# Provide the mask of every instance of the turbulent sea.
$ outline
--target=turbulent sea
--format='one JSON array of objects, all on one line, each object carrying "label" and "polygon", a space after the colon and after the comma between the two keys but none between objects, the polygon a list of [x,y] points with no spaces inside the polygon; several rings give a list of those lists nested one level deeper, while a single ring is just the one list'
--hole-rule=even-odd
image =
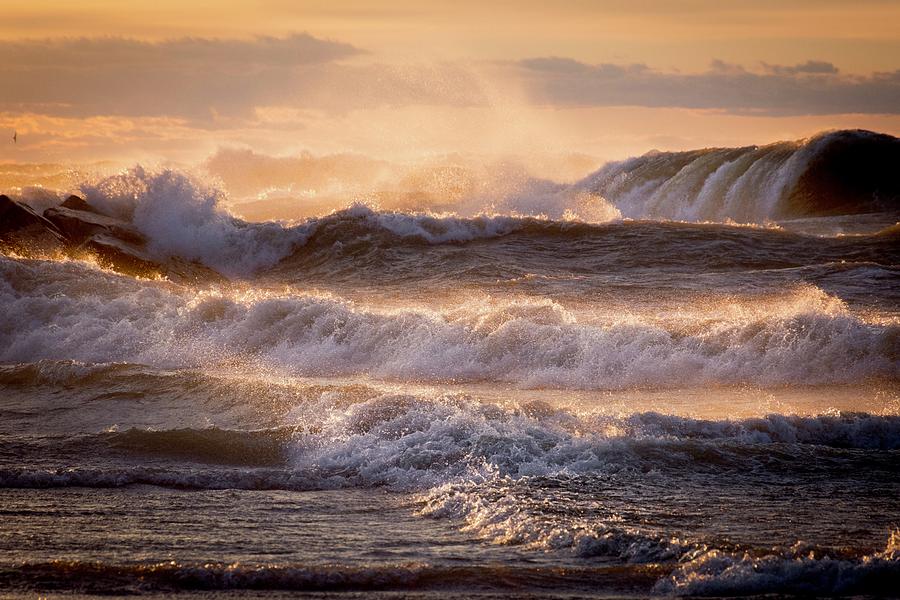
[{"label": "turbulent sea", "polygon": [[298,223],[247,223],[229,215],[216,192],[175,171],[133,170],[80,188],[88,203],[137,227],[155,257],[199,262],[227,277],[189,283],[119,274],[85,260],[0,255],[0,593],[278,596],[343,594],[347,597],[572,597],[826,595],[900,596],[900,165],[896,138],[840,131],[801,143],[680,153],[655,153],[609,165],[572,186],[544,186],[537,196],[508,200],[504,210],[475,215],[396,212],[360,205]]}]

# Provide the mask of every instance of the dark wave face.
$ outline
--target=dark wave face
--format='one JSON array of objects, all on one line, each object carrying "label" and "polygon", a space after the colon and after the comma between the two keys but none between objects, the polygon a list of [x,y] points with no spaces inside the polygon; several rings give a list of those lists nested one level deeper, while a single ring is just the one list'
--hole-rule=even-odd
[{"label": "dark wave face", "polygon": [[759,147],[708,149],[686,152],[653,153],[608,165],[579,183],[577,187],[602,195],[629,217],[719,221],[729,219],[741,222],[762,222],[806,217],[896,211],[900,197],[900,177],[896,174],[900,160],[900,140],[891,136],[864,131],[838,131],[820,135],[802,142],[785,142]]},{"label": "dark wave face", "polygon": [[133,170],[81,186],[81,195],[41,214],[3,197],[0,236],[0,591],[17,594],[320,593],[357,597],[431,597],[446,593],[476,597],[815,596],[897,596],[900,559],[900,258],[895,138],[864,132],[835,132],[793,144],[646,155],[608,166],[574,186],[542,183],[534,193],[498,200],[495,214],[436,214],[387,211],[361,205],[297,223],[249,223],[231,216],[221,193],[178,171]]},{"label": "dark wave face", "polygon": [[[870,235],[834,237],[815,237],[784,230],[721,225],[642,221],[630,221],[601,224],[504,217],[466,219],[429,217],[377,212],[359,207],[318,220],[301,246],[259,276],[276,281],[327,283],[337,281],[353,285],[370,284],[374,287],[427,285],[444,287],[479,286],[500,289],[503,284],[535,288],[549,285],[556,294],[568,291],[572,298],[601,292],[615,285],[627,293],[645,280],[660,292],[672,287],[686,288],[698,282],[691,277],[720,278],[722,286],[730,286],[748,272],[760,277],[789,277],[790,269],[833,273],[858,269],[890,272],[900,259],[900,232],[889,230]],[[709,290],[709,284],[699,283],[696,288]]]}]

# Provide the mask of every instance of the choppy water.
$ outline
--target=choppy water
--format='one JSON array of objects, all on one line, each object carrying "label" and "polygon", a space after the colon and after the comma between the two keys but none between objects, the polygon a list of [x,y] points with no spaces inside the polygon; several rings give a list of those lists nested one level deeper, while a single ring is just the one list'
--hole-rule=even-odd
[{"label": "choppy water", "polygon": [[[176,172],[131,172],[83,188],[90,203],[136,224],[158,256],[199,260],[231,277],[227,282],[190,285],[124,276],[81,261],[0,256],[0,589],[9,593],[226,591],[247,595],[293,591],[314,593],[602,596],[807,594],[822,595],[899,595],[900,544],[900,243],[896,207],[879,196],[877,212],[853,216],[832,197],[817,214],[797,188],[832,145],[809,145],[668,156],[615,165],[547,201],[573,198],[583,213],[585,185],[607,197],[592,200],[609,219],[404,214],[360,206],[298,224],[248,224],[228,216],[213,193]],[[754,206],[747,178],[723,183],[739,165],[767,196]],[[663,187],[656,184],[664,160],[682,164]],[[760,188],[763,161],[776,183]],[[747,224],[697,222],[741,217]],[[727,192],[740,214],[725,214]]]}]

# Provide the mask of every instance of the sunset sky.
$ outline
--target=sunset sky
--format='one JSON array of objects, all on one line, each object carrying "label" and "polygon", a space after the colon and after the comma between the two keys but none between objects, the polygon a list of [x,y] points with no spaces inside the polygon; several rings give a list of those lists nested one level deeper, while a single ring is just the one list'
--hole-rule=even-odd
[{"label": "sunset sky", "polygon": [[198,161],[224,147],[250,148],[269,155],[352,152],[402,161],[444,153],[543,155],[581,153],[600,159],[617,158],[651,150],[759,143],[804,137],[825,129],[858,127],[900,134],[900,3],[891,0],[762,2],[601,0],[554,3],[538,2],[298,2],[285,0],[192,2],[164,0],[122,2],[43,0],[0,3],[0,127],[9,143],[0,144],[0,161]]}]

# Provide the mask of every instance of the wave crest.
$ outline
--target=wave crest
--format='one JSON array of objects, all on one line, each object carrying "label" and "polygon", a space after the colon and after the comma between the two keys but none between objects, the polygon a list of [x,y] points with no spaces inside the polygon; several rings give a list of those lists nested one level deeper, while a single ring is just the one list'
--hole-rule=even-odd
[{"label": "wave crest", "polygon": [[628,218],[664,218],[692,221],[723,221],[730,219],[740,222],[763,223],[778,219],[873,212],[900,209],[900,180],[895,166],[900,160],[900,140],[891,136],[858,130],[825,133],[799,142],[781,142],[761,147],[719,148],[679,152],[654,152],[607,165],[578,183],[574,188],[601,195],[609,200]]},{"label": "wave crest", "polygon": [[801,543],[786,553],[757,556],[712,550],[700,553],[674,571],[672,575],[657,583],[655,590],[660,593],[690,596],[717,596],[777,594],[789,594],[825,596],[872,595],[890,597],[896,594],[896,583],[900,578],[900,534],[895,531],[891,535],[884,550],[856,559],[831,558],[806,551]]},{"label": "wave crest", "polygon": [[0,287],[0,300],[16,318],[0,329],[0,361],[16,363],[53,359],[101,363],[126,362],[148,364],[163,368],[193,368],[228,359],[259,363],[298,375],[329,376],[365,374],[386,378],[421,381],[496,381],[536,388],[615,389],[638,387],[687,387],[712,384],[796,385],[858,382],[865,379],[898,377],[900,329],[893,323],[868,323],[848,310],[841,302],[812,286],[802,287],[787,296],[748,304],[721,304],[711,313],[672,319],[623,315],[593,316],[575,312],[549,299],[497,300],[483,297],[441,310],[372,308],[330,297],[262,292],[190,291],[159,282],[136,282],[62,264],[24,263],[0,258],[0,271],[17,284]]},{"label": "wave crest", "polygon": [[266,266],[271,266],[290,252],[294,245],[304,240],[304,231],[285,228],[276,223],[250,224],[231,216],[225,207],[225,199],[222,193],[181,172],[165,169],[155,172],[137,166],[127,171],[105,178],[95,183],[85,183],[80,187],[88,202],[103,212],[130,222],[149,239],[149,250],[162,259],[174,257],[197,261],[228,275],[245,275]]}]

